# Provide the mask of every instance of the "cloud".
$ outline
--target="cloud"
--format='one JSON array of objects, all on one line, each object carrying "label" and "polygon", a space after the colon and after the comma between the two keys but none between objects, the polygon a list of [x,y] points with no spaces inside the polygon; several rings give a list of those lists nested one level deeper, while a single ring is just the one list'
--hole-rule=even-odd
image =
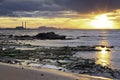
[{"label": "cloud", "polygon": [[[1,5],[0,6],[0,15],[6,16],[10,15],[8,16],[12,15],[10,16],[16,16],[15,12],[16,14],[16,12],[20,12],[22,16],[23,14],[24,12],[28,12],[29,14],[29,12],[42,11],[62,11],[63,10],[62,7],[58,6],[59,5],[54,4],[53,0],[49,1],[51,0],[2,0],[1,2],[0,0]],[[30,14],[27,15],[28,17],[29,15]],[[25,15],[26,15],[26,13],[24,14]]]},{"label": "cloud", "polygon": [[0,2],[3,2],[5,0],[0,0]]},{"label": "cloud", "polygon": [[103,12],[106,11],[112,11],[120,8],[120,0],[0,0],[0,16],[26,16],[30,17],[35,16],[44,16],[49,17],[54,16],[52,17],[57,16],[58,16],[58,14],[61,16],[63,16],[63,12],[61,15],[61,11],[62,12],[70,11],[80,13],[85,13],[90,14],[88,13],[103,11]]},{"label": "cloud", "polygon": [[2,3],[1,8],[2,8],[13,11],[49,11],[60,10],[59,6],[55,5],[52,1],[52,0],[51,1],[45,0],[6,0]]},{"label": "cloud", "polygon": [[15,15],[21,17],[40,17],[49,18],[47,17],[52,18],[58,17],[61,18],[59,17],[70,18],[74,18],[79,17],[78,13],[77,12],[67,11],[28,11],[30,12],[26,11],[22,12],[21,11],[17,11],[12,13]]},{"label": "cloud", "polygon": [[109,11],[113,10],[118,9],[120,8],[120,0],[54,0],[54,2],[62,6],[64,6],[65,9],[71,10],[83,13],[93,12],[102,11],[100,10],[105,11],[107,11],[105,10]]}]

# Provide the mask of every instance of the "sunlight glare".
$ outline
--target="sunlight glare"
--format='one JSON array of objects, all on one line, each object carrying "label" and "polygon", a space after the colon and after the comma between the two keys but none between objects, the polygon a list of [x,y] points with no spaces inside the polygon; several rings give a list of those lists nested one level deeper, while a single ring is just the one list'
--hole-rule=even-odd
[{"label": "sunlight glare", "polygon": [[94,21],[93,19],[90,23],[90,25],[96,29],[112,29],[113,27],[113,22],[110,20],[109,19],[106,14],[101,14],[103,15],[96,16]]}]

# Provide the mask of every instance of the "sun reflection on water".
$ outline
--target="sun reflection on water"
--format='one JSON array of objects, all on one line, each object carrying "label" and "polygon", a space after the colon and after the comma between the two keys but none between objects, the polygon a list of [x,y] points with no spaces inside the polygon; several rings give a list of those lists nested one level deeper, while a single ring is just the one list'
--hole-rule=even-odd
[{"label": "sun reflection on water", "polygon": [[103,66],[109,66],[110,64],[110,60],[111,56],[109,55],[112,54],[104,49],[102,50],[101,51],[96,53],[97,55],[97,59],[98,59],[96,63],[99,64],[101,64]]},{"label": "sun reflection on water", "polygon": [[[108,48],[104,46],[105,47],[98,47],[101,51],[100,52],[96,52],[97,61],[96,62],[97,64],[101,64],[103,66],[110,66],[111,62],[110,60],[111,58],[111,53],[112,52],[108,51]],[[102,40],[101,39],[100,44],[104,45],[101,43],[107,44],[108,47],[109,45],[107,41],[108,40]]]}]

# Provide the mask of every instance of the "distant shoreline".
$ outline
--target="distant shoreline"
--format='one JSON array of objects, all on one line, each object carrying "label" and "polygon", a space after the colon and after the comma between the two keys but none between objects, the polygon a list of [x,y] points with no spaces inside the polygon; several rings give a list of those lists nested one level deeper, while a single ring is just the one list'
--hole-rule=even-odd
[{"label": "distant shoreline", "polygon": [[120,29],[75,29],[63,28],[51,28],[47,27],[49,28],[25,28],[21,29],[11,28],[0,28],[0,30],[102,30],[100,31],[105,30],[120,30]]}]

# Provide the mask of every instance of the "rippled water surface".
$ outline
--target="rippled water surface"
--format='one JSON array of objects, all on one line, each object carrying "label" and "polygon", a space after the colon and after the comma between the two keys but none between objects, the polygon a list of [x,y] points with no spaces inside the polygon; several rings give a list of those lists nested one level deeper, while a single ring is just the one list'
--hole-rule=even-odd
[{"label": "rippled water surface", "polygon": [[120,30],[2,30],[1,29],[0,34],[7,34],[11,35],[9,34],[16,35],[30,35],[32,36],[42,32],[50,32],[52,31],[56,33],[61,35],[65,35],[69,38],[72,38],[72,40],[26,40],[28,41],[24,40],[20,41],[20,40],[17,42],[23,42],[21,43],[36,45],[49,47],[52,46],[58,47],[65,46],[88,46],[99,45],[114,46],[114,48],[109,52],[104,51],[104,50],[100,52],[78,52],[74,55],[78,57],[91,58],[96,58],[97,60],[97,62],[95,62],[103,65],[107,65],[113,68],[115,68],[120,69]]}]

